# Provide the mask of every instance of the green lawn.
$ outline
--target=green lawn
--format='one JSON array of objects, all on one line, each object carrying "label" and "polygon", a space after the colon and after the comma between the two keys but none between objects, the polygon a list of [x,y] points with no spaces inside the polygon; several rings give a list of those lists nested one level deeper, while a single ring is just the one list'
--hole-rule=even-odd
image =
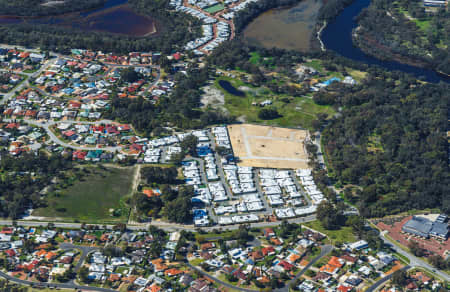
[{"label": "green lawn", "polygon": [[214,233],[214,232],[203,234],[195,233],[196,240],[202,242],[200,241],[204,241],[208,239],[219,238],[221,238],[225,240],[231,239],[232,237],[235,232],[231,231],[224,231],[220,233]]},{"label": "green lawn", "polygon": [[[330,116],[334,114],[333,108],[329,106],[325,106],[317,105],[310,97],[294,97],[287,95],[276,94],[266,88],[254,88],[237,79],[223,77],[219,77],[215,82],[216,87],[224,93],[225,97],[225,107],[233,116],[244,118],[246,122],[285,127],[300,127],[308,129],[312,129],[312,121],[316,118],[316,114],[321,113],[326,113]],[[253,102],[260,102],[269,99],[273,101],[272,106],[277,109],[281,117],[271,120],[262,120],[257,116],[262,107],[252,105]],[[243,86],[250,88],[244,97],[237,96],[227,93],[218,83],[220,79],[229,81],[236,88]],[[288,102],[282,101],[288,98]]]},{"label": "green lawn", "polygon": [[[44,208],[38,209],[32,215],[51,217],[62,217],[71,220],[90,221],[88,222],[99,221],[117,221],[127,219],[128,212],[122,200],[125,196],[130,195],[134,168],[119,169],[117,168],[107,168],[103,170],[96,167],[86,167],[92,172],[80,180],[76,181],[70,186],[59,191],[60,197],[50,194],[48,198],[48,206]],[[110,209],[117,209],[122,208],[121,216],[115,217],[110,216]]]},{"label": "green lawn", "polygon": [[306,66],[314,68],[315,70],[319,72],[323,72],[324,70],[321,60],[315,59],[311,60],[311,61],[304,64]]},{"label": "green lawn", "polygon": [[198,266],[204,262],[205,260],[201,258],[198,258],[191,260],[189,263],[194,266]]},{"label": "green lawn", "polygon": [[224,4],[216,4],[216,5],[209,7],[203,10],[211,14],[213,14],[224,9],[225,8]]},{"label": "green lawn", "polygon": [[248,289],[252,289],[256,291],[259,291],[255,284],[252,281],[250,285],[248,285],[238,284],[238,280],[237,282],[232,282],[228,281],[225,275],[221,273],[217,278],[222,281],[231,285],[240,287]]},{"label": "green lawn", "polygon": [[303,224],[306,226],[318,231],[327,235],[333,245],[334,244],[338,243],[355,242],[357,239],[355,235],[354,235],[351,227],[345,227],[347,226],[342,227],[338,230],[326,230],[318,220],[306,223]]},{"label": "green lawn", "polygon": [[410,260],[407,257],[402,255],[398,253],[393,253],[394,256],[398,259],[406,264],[410,264]]},{"label": "green lawn", "polygon": [[260,54],[257,52],[251,52],[249,61],[253,64],[256,65],[266,65],[272,67],[273,67],[273,57],[266,57],[262,58]]},{"label": "green lawn", "polygon": [[417,19],[412,17],[410,13],[404,8],[402,7],[398,7],[400,8],[397,8],[399,12],[405,15],[405,17],[409,19],[415,23],[419,28],[421,30],[425,32],[426,32],[429,27],[431,23],[431,18],[426,19],[422,20]]}]

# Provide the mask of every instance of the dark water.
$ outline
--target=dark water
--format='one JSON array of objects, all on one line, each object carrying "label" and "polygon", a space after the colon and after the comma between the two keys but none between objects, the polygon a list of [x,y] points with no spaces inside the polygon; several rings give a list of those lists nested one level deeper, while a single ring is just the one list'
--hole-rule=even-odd
[{"label": "dark water", "polygon": [[33,24],[38,24],[57,25],[81,29],[87,31],[96,31],[136,36],[144,36],[156,32],[155,23],[151,18],[137,14],[129,8],[126,4],[129,0],[108,0],[102,7],[84,12],[72,13],[61,16],[35,18],[31,19],[4,17],[0,17],[0,24],[14,24],[26,22]]},{"label": "dark water", "polygon": [[72,27],[90,31],[90,30],[97,31],[102,31],[111,33],[138,36],[143,36],[157,31],[152,20],[148,17],[137,14],[125,5],[124,7],[113,8],[105,12],[98,12],[71,24]]},{"label": "dark water", "polygon": [[383,61],[367,55],[361,50],[353,45],[352,36],[352,30],[358,25],[354,20],[355,17],[360,14],[361,10],[369,6],[371,0],[355,0],[352,4],[343,10],[336,18],[336,19],[329,23],[322,33],[321,38],[326,48],[330,49],[347,58],[372,65],[377,65],[389,70],[397,70],[405,72],[428,81],[437,83],[438,81],[450,82],[450,79],[437,73],[432,70],[417,67],[393,61]]},{"label": "dark water", "polygon": [[245,96],[245,92],[241,91],[236,88],[229,82],[225,80],[219,80],[218,84],[226,91],[231,94],[233,95],[242,97]]},{"label": "dark water", "polygon": [[83,17],[86,17],[92,14],[117,6],[125,4],[129,1],[127,0],[109,0],[101,7],[96,9],[81,13],[80,15]]}]

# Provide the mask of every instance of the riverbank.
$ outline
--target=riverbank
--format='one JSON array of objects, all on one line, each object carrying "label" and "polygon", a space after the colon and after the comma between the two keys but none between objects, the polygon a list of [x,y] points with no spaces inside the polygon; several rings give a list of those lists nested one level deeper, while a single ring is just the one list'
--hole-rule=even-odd
[{"label": "riverbank", "polygon": [[321,38],[327,50],[331,50],[340,55],[349,59],[370,65],[375,65],[391,71],[401,71],[415,76],[416,77],[429,82],[437,83],[441,81],[450,82],[450,79],[444,75],[441,75],[428,67],[417,66],[415,61],[413,66],[407,63],[403,63],[405,60],[398,61],[394,60],[382,60],[366,53],[360,47],[355,45],[353,35],[358,25],[355,19],[362,11],[370,5],[371,0],[360,0],[353,2],[342,11],[339,15],[329,22],[325,29],[322,30]]},{"label": "riverbank", "polygon": [[136,37],[147,37],[156,35],[159,30],[160,26],[154,18],[142,14],[137,11],[128,5],[126,0],[107,1],[107,2],[100,7],[93,8],[88,10],[72,12],[58,15],[46,16],[0,16],[0,24],[14,24],[27,23],[31,25],[47,25],[58,26],[70,29],[79,29],[83,31],[91,31],[125,35]]},{"label": "riverbank", "polygon": [[[366,54],[374,57],[383,61],[392,61],[410,65],[416,67],[432,70],[436,72],[443,71],[450,75],[448,59],[449,53],[448,48],[450,44],[448,40],[445,36],[445,29],[446,25],[450,24],[450,20],[446,20],[446,15],[428,13],[423,10],[423,6],[419,0],[412,0],[410,7],[403,4],[387,4],[381,8],[380,3],[386,3],[382,0],[370,0],[360,14],[356,16],[356,25],[358,26],[353,29],[352,38],[353,43]],[[433,30],[433,37],[428,33]]]},{"label": "riverbank", "polygon": [[[6,13],[0,15],[0,19],[12,18],[13,19],[39,19],[55,17],[61,17],[68,16],[79,13],[89,13],[101,9],[107,8],[109,7],[126,3],[129,0],[104,0],[102,1],[96,1],[99,3],[92,3],[86,4],[78,2],[77,4],[83,6],[81,7],[72,9],[68,11],[61,8],[61,6],[58,7],[58,11],[55,11],[51,13],[43,14],[43,13],[35,15],[8,14]],[[30,9],[35,8],[30,6],[25,9],[21,9],[30,13]],[[85,2],[92,1],[90,0]]]},{"label": "riverbank", "polygon": [[358,33],[358,26],[352,34],[352,39],[355,46],[359,47],[363,52],[376,58],[383,61],[394,61],[413,66],[423,68],[432,69],[430,64],[426,62],[417,60],[394,52],[386,46],[380,43],[374,38],[368,35],[363,35]]},{"label": "riverbank", "polygon": [[374,38],[368,35],[363,35],[358,33],[358,27],[352,34],[353,43],[366,54],[382,61],[392,61],[416,67],[434,71],[444,79],[450,79],[450,75],[438,70],[436,70],[430,62],[427,62],[393,52],[390,48],[380,43]]},{"label": "riverbank", "polygon": [[324,44],[321,38],[322,32],[326,27],[327,25],[327,21],[324,21],[323,25],[320,28],[316,33],[316,39],[320,44],[320,48],[322,52],[326,51],[325,45]]}]

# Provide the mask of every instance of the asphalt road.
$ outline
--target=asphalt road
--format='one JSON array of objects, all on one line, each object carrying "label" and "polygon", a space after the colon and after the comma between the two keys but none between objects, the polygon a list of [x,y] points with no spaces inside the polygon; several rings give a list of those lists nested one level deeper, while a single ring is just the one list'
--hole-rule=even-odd
[{"label": "asphalt road", "polygon": [[273,291],[280,292],[289,292],[290,286],[290,285],[296,281],[312,266],[323,257],[330,253],[333,249],[333,246],[329,245],[325,245],[323,246],[322,246],[320,254],[317,256],[312,260],[298,273],[297,273],[295,277],[288,282],[287,282],[283,288],[280,288]]},{"label": "asphalt road", "polygon": [[[237,224],[222,226],[200,227],[196,227],[193,225],[178,224],[158,221],[153,221],[149,223],[132,224],[127,225],[127,229],[136,231],[143,230],[148,230],[149,226],[152,225],[170,232],[183,230],[190,231],[195,231],[199,229],[209,232],[215,229],[228,230],[237,230],[241,224]],[[16,220],[17,225],[25,227],[32,227],[47,226],[50,222],[57,228],[80,229],[82,224],[83,223],[56,222],[28,220]],[[309,222],[316,220],[316,215],[310,215],[310,216],[295,218],[287,220],[290,223],[295,223],[299,224]],[[277,221],[275,222],[261,222],[251,223],[249,227],[272,227],[280,225],[282,221]],[[12,226],[14,221],[2,219],[0,221],[0,225],[5,226]],[[102,224],[91,224],[87,222],[85,223],[89,225],[94,225],[101,229],[106,225]],[[110,230],[115,226],[110,224],[105,227]]]},{"label": "asphalt road", "polygon": [[[294,282],[299,278],[314,264],[323,257],[331,252],[334,248],[330,245],[324,245],[321,250],[321,253],[315,258],[303,269],[292,279],[282,288],[272,290],[278,292],[288,292],[290,284]],[[188,262],[187,266],[192,269],[200,273],[206,277],[228,288],[235,290],[243,291],[248,292],[253,292],[258,290],[254,290],[238,287],[240,286],[235,286],[228,283],[224,282],[200,269],[196,267],[191,265]]]},{"label": "asphalt road", "polygon": [[241,287],[232,285],[228,283],[224,282],[217,278],[207,273],[201,269],[198,268],[187,263],[187,265],[189,268],[198,272],[204,276],[208,278],[225,287],[235,290],[249,292],[254,292],[259,290],[254,290],[242,288]]},{"label": "asphalt road", "polygon": [[379,236],[384,242],[384,243],[389,245],[398,253],[408,258],[410,262],[409,265],[412,267],[420,267],[425,269],[431,272],[437,276],[438,277],[446,281],[450,281],[450,276],[446,273],[442,271],[437,269],[424,261],[422,259],[418,258],[399,247],[396,244],[385,237],[386,231],[382,232],[380,232]]},{"label": "asphalt road", "polygon": [[60,246],[61,249],[66,250],[71,250],[76,249],[81,250],[82,253],[78,262],[74,269],[75,273],[76,271],[77,273],[84,263],[85,260],[89,253],[100,249],[99,247],[83,246],[76,245],[68,243],[61,243]]},{"label": "asphalt road", "polygon": [[[371,286],[364,292],[373,292],[377,290],[379,286],[380,286],[384,283],[391,279],[393,275],[393,272],[385,277],[379,280]],[[407,270],[412,267],[409,266],[406,266],[401,269],[402,270]]]},{"label": "asphalt road", "polygon": [[69,148],[77,150],[101,150],[110,152],[121,151],[123,147],[119,146],[115,146],[93,147],[87,147],[70,144],[63,141],[58,138],[50,128],[50,127],[54,125],[63,123],[78,124],[92,124],[111,123],[115,122],[108,120],[103,120],[94,122],[80,121],[70,121],[58,122],[52,121],[44,122],[40,122],[36,120],[24,119],[23,122],[32,125],[40,127],[44,129],[50,138],[50,140],[59,145]]},{"label": "asphalt road", "polygon": [[2,277],[10,281],[11,282],[17,283],[23,285],[37,287],[49,287],[65,289],[70,289],[88,291],[113,292],[118,292],[115,290],[105,288],[89,286],[85,286],[79,285],[72,283],[42,283],[23,280],[13,277],[5,273],[0,271],[0,277]]},{"label": "asphalt road", "polygon": [[24,81],[7,93],[3,95],[2,99],[0,101],[0,105],[2,105],[8,102],[15,94],[15,92],[20,92],[24,87],[29,86],[29,79],[37,77],[39,75],[50,66],[54,64],[54,60],[49,60],[44,64],[42,65],[40,69],[33,73],[19,73],[27,76],[27,79]]}]

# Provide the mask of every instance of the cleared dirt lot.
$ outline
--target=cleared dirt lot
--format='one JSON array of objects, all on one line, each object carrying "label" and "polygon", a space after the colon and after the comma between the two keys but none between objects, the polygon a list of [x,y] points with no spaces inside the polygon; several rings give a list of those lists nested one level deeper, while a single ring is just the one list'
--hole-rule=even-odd
[{"label": "cleared dirt lot", "polygon": [[291,129],[267,126],[244,124],[239,125],[229,125],[228,128],[230,138],[235,156],[241,159],[239,165],[246,166],[276,168],[288,168],[292,169],[303,168],[308,168],[307,163],[307,155],[304,143],[308,136],[308,131],[304,130]]}]

